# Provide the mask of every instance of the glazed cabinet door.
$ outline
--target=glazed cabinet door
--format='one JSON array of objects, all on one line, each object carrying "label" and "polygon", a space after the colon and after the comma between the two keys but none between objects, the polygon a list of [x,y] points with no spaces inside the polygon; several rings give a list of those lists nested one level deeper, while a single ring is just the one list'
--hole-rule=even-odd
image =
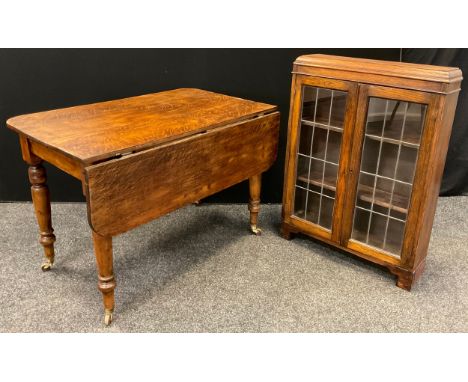
[{"label": "glazed cabinet door", "polygon": [[411,255],[415,238],[414,231],[418,217],[419,194],[423,191],[423,172],[427,161],[432,132],[429,122],[435,111],[435,97],[428,93],[373,86],[360,85],[360,90],[353,146],[352,161],[349,174],[350,190],[343,222],[349,222],[344,230],[344,245],[357,251],[383,257],[385,260],[399,264],[404,263]]},{"label": "glazed cabinet door", "polygon": [[340,229],[340,217],[342,208],[344,185],[344,178],[348,151],[354,114],[352,110],[356,103],[357,85],[348,82],[314,78],[304,78],[300,76],[296,78],[290,125],[289,160],[287,171],[287,178],[285,211],[286,219],[307,232],[331,240],[339,241]]}]

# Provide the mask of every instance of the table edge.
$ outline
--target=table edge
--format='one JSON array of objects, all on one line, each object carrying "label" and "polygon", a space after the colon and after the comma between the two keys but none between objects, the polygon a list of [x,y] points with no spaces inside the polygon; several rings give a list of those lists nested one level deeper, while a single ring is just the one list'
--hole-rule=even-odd
[{"label": "table edge", "polygon": [[9,118],[6,122],[7,129],[8,128],[16,133],[25,137],[29,140],[33,141],[46,147],[57,151],[69,158],[78,162],[83,166],[94,164],[112,159],[120,155],[124,155],[129,153],[133,153],[155,147],[189,137],[189,136],[197,134],[201,132],[235,124],[276,112],[279,112],[278,107],[279,106],[261,103],[269,107],[263,111],[251,113],[235,119],[221,122],[190,131],[186,133],[146,142],[142,144],[127,147],[123,149],[115,150],[94,156],[80,157],[64,150],[57,146],[52,145],[46,142],[36,138],[12,125],[9,121],[15,117]]}]

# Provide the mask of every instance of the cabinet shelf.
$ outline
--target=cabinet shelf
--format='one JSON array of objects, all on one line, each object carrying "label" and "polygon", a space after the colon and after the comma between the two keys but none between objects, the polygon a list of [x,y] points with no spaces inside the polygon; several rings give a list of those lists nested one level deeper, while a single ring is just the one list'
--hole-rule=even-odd
[{"label": "cabinet shelf", "polygon": [[308,174],[304,174],[298,175],[297,180],[319,187],[323,186],[323,188],[335,192],[336,190],[336,180],[334,177],[325,175],[323,179],[323,184],[322,182],[322,172],[316,171],[311,170],[309,179]]},{"label": "cabinet shelf", "polygon": [[327,130],[331,130],[342,133],[344,128],[336,126],[333,124],[328,125],[328,121],[322,120],[317,120],[315,121],[304,118],[302,118],[301,121],[304,124],[309,126],[313,126]]},{"label": "cabinet shelf", "polygon": [[391,193],[383,190],[376,189],[375,192],[374,198],[373,197],[373,187],[360,184],[358,191],[358,199],[363,200],[361,201],[372,203],[373,199],[374,199],[374,205],[375,204],[381,207],[388,208],[397,212],[407,214],[408,210],[406,206],[408,205],[408,197],[394,193],[391,205],[390,203],[391,197]]},{"label": "cabinet shelf", "polygon": [[[384,208],[389,208],[397,212],[407,214],[408,210],[406,206],[408,205],[408,199],[406,196],[395,193],[394,192],[392,202],[390,205],[391,193],[383,190],[376,189],[374,197],[373,196],[373,187],[361,184],[359,186],[357,198],[360,200],[371,203],[374,199],[374,204]],[[318,171],[311,171],[310,178],[305,174],[298,175],[297,180],[319,187],[322,187],[322,174]],[[324,177],[323,182],[323,188],[335,192],[336,190],[336,179],[330,176],[328,177]]]}]

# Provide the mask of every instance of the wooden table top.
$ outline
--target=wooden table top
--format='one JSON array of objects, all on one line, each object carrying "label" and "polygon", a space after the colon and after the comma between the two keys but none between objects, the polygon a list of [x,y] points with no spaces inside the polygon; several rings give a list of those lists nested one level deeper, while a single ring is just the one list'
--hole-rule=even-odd
[{"label": "wooden table top", "polygon": [[234,123],[277,110],[276,106],[265,104],[192,88],[182,88],[173,90],[116,100],[29,114],[10,118],[7,122],[7,126],[31,139],[58,150],[66,155],[86,163],[91,163],[125,153],[139,150],[217,127]]}]

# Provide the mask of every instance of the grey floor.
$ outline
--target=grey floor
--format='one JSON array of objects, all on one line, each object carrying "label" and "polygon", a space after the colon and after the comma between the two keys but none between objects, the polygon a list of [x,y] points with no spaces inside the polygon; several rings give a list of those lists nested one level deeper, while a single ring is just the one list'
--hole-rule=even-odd
[{"label": "grey floor", "polygon": [[468,332],[468,197],[440,198],[425,273],[410,293],[396,287],[393,276],[384,269],[330,249],[302,236],[290,242],[279,237],[280,205],[263,205],[260,221],[264,232],[260,238],[250,235],[247,230],[248,214],[244,205],[216,205],[190,206],[114,238],[115,270],[117,281],[115,319],[111,327],[105,328],[102,322],[101,296],[96,287],[96,271],[84,204],[53,204],[52,211],[57,239],[55,269],[45,274],[40,269],[42,252],[37,240],[37,230],[31,204],[0,203],[0,238],[1,242],[0,285],[0,331],[5,332],[348,332]]}]

